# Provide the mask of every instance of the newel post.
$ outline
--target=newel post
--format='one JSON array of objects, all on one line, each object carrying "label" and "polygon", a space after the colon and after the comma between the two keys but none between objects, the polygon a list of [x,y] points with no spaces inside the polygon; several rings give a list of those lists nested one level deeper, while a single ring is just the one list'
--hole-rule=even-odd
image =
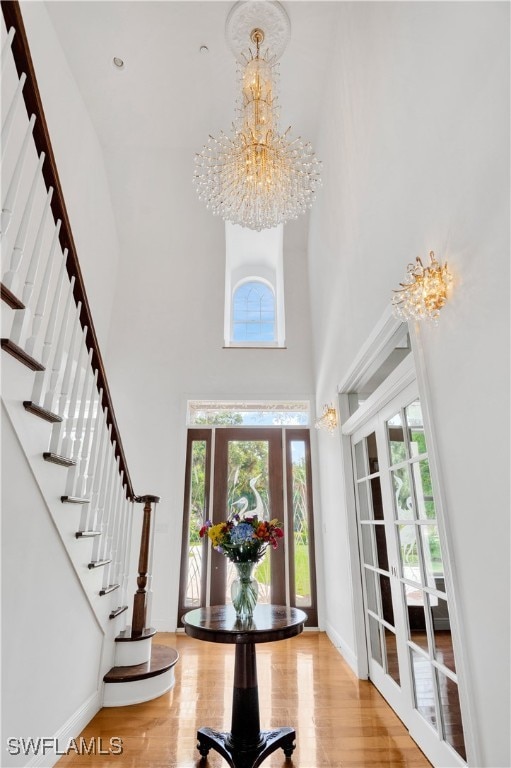
[{"label": "newel post", "polygon": [[152,504],[156,504],[160,501],[160,497],[151,495],[135,496],[135,502],[144,503],[143,518],[139,558],[137,584],[138,588],[134,596],[132,623],[132,627],[131,632],[132,636],[141,635],[145,627],[147,607],[147,586],[149,566],[149,559],[151,535],[151,518]]}]

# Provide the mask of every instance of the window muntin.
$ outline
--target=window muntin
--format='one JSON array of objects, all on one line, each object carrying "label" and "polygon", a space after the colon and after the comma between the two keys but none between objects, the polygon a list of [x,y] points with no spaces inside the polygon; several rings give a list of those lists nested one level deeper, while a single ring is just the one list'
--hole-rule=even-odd
[{"label": "window muntin", "polygon": [[275,342],[276,338],[275,327],[275,296],[270,286],[263,282],[252,280],[243,283],[235,289],[233,297],[232,326],[232,341],[236,343]]}]

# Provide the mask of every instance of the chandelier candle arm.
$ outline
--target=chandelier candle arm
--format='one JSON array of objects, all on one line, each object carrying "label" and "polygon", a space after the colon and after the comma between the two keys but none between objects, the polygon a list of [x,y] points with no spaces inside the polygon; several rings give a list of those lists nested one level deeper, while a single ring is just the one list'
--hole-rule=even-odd
[{"label": "chandelier candle arm", "polygon": [[321,163],[316,157],[310,144],[299,137],[292,140],[289,127],[282,135],[278,129],[278,107],[276,94],[277,68],[276,59],[267,50],[262,56],[260,47],[264,40],[264,31],[258,27],[251,31],[250,39],[255,45],[255,53],[249,48],[239,69],[241,97],[230,136],[221,131],[218,139],[210,135],[207,143],[195,158],[194,181],[199,197],[213,213],[228,221],[257,231],[275,227],[297,217],[311,207],[321,183],[320,173]]}]

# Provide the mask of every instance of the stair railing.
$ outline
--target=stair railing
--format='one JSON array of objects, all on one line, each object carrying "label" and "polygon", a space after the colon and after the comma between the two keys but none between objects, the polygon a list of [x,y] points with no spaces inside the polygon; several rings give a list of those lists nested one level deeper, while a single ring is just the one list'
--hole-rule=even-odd
[{"label": "stair railing", "polygon": [[93,539],[89,569],[104,568],[100,596],[119,590],[118,604],[112,608],[110,619],[127,610],[133,503],[145,503],[137,592],[133,607],[138,630],[146,620],[151,509],[158,499],[153,496],[138,497],[134,493],[69,220],[20,9],[18,2],[1,0],[3,16],[2,85],[8,101],[2,124],[2,201],[0,237],[6,270],[2,273],[1,297],[14,311],[10,333],[1,340],[2,348],[34,372],[31,400],[24,401],[24,409],[52,424],[49,448],[43,455],[45,460],[67,468],[67,475],[60,502],[82,506],[76,538]]}]

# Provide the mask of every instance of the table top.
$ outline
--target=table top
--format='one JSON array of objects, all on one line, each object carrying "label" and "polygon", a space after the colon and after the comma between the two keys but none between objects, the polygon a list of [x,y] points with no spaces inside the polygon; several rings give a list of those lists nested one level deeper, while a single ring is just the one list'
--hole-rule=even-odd
[{"label": "table top", "polygon": [[186,613],[182,618],[185,630],[188,635],[197,639],[211,642],[226,643],[256,643],[269,642],[289,638],[301,633],[307,617],[303,611],[291,607],[261,604],[255,606],[253,619],[243,620],[236,619],[234,608],[230,606],[215,606],[195,609]]}]

